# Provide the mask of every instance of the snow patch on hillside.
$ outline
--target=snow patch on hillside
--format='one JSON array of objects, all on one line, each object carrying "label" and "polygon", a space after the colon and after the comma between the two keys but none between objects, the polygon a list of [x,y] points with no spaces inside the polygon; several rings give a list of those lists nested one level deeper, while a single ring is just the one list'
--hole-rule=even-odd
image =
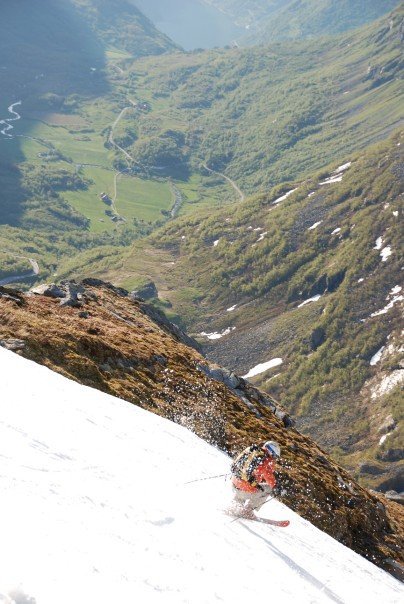
[{"label": "snow patch on hillside", "polygon": [[386,262],[389,257],[391,256],[392,252],[392,250],[390,246],[386,246],[386,247],[382,249],[380,255],[382,259],[382,262]]},{"label": "snow patch on hillside", "polygon": [[343,178],[341,174],[340,176],[332,176],[321,182],[319,184],[322,186],[339,182],[341,182]]},{"label": "snow patch on hillside", "polygon": [[220,339],[225,336],[230,334],[230,333],[236,329],[236,327],[232,326],[234,327],[229,327],[225,329],[221,332],[215,332],[211,333],[201,332],[201,334],[199,335],[206,337],[210,340],[216,340]]},{"label": "snow patch on hillside", "polygon": [[318,294],[304,301],[300,304],[299,304],[297,308],[300,308],[312,302],[315,302],[319,300],[322,296],[319,294]]},{"label": "snow patch on hillside", "polygon": [[388,436],[388,434],[386,434],[382,436],[379,441],[379,446],[383,445],[386,440]]},{"label": "snow patch on hillside", "polygon": [[251,378],[264,372],[271,368],[281,365],[283,363],[283,359],[281,358],[275,358],[267,362],[263,363],[257,365],[251,369],[249,371],[246,375],[242,376],[245,379]]},{"label": "snow patch on hillside", "polygon": [[380,360],[383,352],[385,348],[383,345],[372,357],[370,360],[370,364],[371,366],[375,366]]},{"label": "snow patch on hillside", "polygon": [[375,245],[373,249],[378,250],[380,250],[382,248],[383,242],[383,236],[382,238],[381,236],[376,239]]},{"label": "snow patch on hillside", "polygon": [[278,204],[286,199],[296,191],[297,191],[297,188],[296,188],[289,191],[285,194],[278,198],[274,201],[271,203],[275,204]]},{"label": "snow patch on hillside", "polygon": [[385,307],[380,310],[373,313],[369,316],[374,317],[379,316],[385,314],[394,307],[396,303],[400,302],[404,299],[402,295],[396,295],[401,291],[402,287],[398,285],[392,288],[392,289],[386,298],[388,300],[393,296],[389,303]]},{"label": "snow patch on hillside", "polygon": [[346,171],[352,164],[352,162],[348,162],[338,167],[335,171],[336,174]]},{"label": "snow patch on hillside", "polygon": [[319,183],[321,186],[336,183],[341,182],[343,178],[343,172],[344,172],[351,166],[352,162],[348,162],[340,166],[333,172],[332,173],[330,177]]}]

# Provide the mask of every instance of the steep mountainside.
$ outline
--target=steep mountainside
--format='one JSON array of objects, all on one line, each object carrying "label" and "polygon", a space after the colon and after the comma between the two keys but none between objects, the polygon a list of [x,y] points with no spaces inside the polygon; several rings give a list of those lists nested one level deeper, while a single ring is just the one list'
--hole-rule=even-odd
[{"label": "steep mountainside", "polygon": [[313,38],[327,34],[335,34],[349,30],[370,22],[385,14],[399,5],[399,0],[294,0],[287,2],[282,2],[283,6],[274,12],[258,26],[258,32],[254,32],[254,36],[249,39],[251,43],[261,42],[266,43],[278,40],[308,38]]},{"label": "steep mountainside", "polygon": [[[353,470],[368,484],[386,490],[403,490],[401,383],[404,375],[400,345],[403,252],[402,244],[403,138],[399,133],[387,142],[374,147],[365,153],[346,156],[344,166],[334,165],[307,180],[276,187],[270,194],[257,196],[229,209],[197,215],[171,224],[147,241],[138,244],[106,274],[116,282],[134,283],[138,278],[155,280],[162,303],[195,334],[199,337],[210,357],[243,375],[255,366],[273,359],[282,359],[283,363],[253,378],[297,416],[299,425]],[[84,275],[88,269],[83,256],[80,273]],[[97,274],[103,274],[94,263],[91,269]]]},{"label": "steep mountainside", "polygon": [[135,91],[140,82],[147,89],[151,110],[137,127],[137,139],[127,148],[132,156],[146,167],[165,171],[173,177],[201,174],[210,176],[212,183],[223,181],[223,173],[234,180],[243,192],[250,193],[265,190],[277,183],[300,177],[322,167],[337,157],[385,137],[402,120],[402,51],[404,12],[404,6],[375,24],[337,38],[306,42],[279,44],[262,48],[229,50],[185,55],[175,62],[170,57],[140,61],[132,67],[131,85]]},{"label": "steep mountainside", "polygon": [[108,47],[128,51],[134,56],[157,54],[175,48],[174,44],[154,28],[151,22],[126,0],[41,0],[40,6],[30,0],[21,0],[17,3],[7,0],[2,5],[2,18],[7,25],[2,32],[0,47],[2,82],[2,94],[7,100],[17,96],[27,98],[29,94],[48,93],[64,94],[73,93],[94,93],[103,91],[101,75],[90,74],[91,66],[99,70],[105,65],[105,52]]},{"label": "steep mountainside", "polygon": [[256,29],[259,23],[269,15],[288,4],[291,0],[201,0],[206,4],[208,4],[231,16],[236,23],[243,26],[247,29],[251,28]]},{"label": "steep mountainside", "polygon": [[303,436],[291,426],[289,418],[266,396],[237,376],[210,364],[194,349],[184,343],[189,341],[156,310],[133,298],[125,291],[91,279],[80,284],[68,283],[44,287],[43,294],[26,295],[7,288],[0,289],[0,344],[75,380],[124,399],[185,426],[220,449],[234,453],[248,443],[271,436],[279,441],[284,451],[278,474],[283,489],[280,497],[294,509],[340,541],[379,565],[393,572],[399,570],[403,512],[400,506],[365,490],[308,438]]},{"label": "steep mountainside", "polygon": [[175,44],[166,36],[158,30],[147,17],[138,10],[130,0],[72,0],[73,4],[79,9],[86,20],[91,26],[95,34],[108,46],[127,51],[134,57],[165,53],[176,48]]}]

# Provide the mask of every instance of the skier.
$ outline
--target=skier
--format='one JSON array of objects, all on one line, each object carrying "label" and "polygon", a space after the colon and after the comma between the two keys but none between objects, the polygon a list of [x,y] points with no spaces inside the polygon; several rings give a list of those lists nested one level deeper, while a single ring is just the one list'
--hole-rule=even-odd
[{"label": "skier", "polygon": [[253,512],[259,510],[271,494],[276,484],[276,480],[274,474],[275,462],[280,456],[280,448],[278,443],[274,441],[268,441],[262,444],[255,444],[247,448],[237,456],[231,467],[232,474],[231,478],[234,495],[232,512],[236,515],[252,519],[256,518]]}]

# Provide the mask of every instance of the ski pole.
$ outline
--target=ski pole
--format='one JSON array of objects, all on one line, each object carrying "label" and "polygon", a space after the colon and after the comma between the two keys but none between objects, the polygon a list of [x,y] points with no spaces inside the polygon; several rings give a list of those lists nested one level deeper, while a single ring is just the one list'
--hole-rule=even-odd
[{"label": "ski pole", "polygon": [[225,477],[229,475],[229,473],[225,473],[227,474],[224,474],[213,476],[202,478],[197,479],[185,482],[186,483],[182,483],[185,485],[201,481],[209,480],[218,478]]}]

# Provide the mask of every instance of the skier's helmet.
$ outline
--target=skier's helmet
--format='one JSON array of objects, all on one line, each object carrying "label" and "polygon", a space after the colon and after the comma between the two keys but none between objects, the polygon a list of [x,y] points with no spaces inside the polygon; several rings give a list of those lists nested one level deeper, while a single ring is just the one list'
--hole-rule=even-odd
[{"label": "skier's helmet", "polygon": [[266,441],[262,448],[270,455],[275,458],[279,458],[280,456],[280,448],[279,444],[275,441]]}]

